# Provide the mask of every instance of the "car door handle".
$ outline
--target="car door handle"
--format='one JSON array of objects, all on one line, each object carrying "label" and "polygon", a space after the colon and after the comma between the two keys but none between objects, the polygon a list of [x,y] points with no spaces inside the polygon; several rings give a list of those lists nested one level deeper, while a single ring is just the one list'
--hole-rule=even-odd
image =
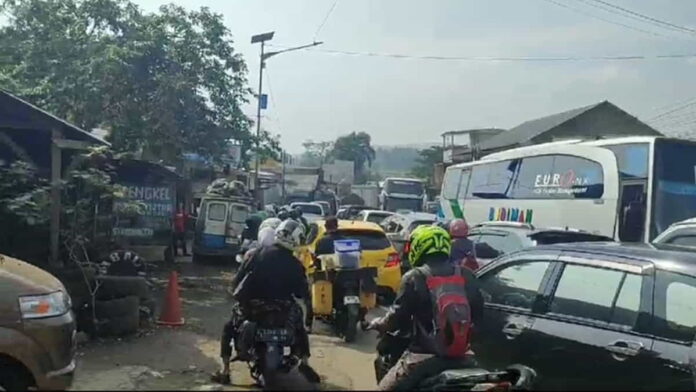
[{"label": "car door handle", "polygon": [[643,344],[641,342],[629,341],[624,341],[620,340],[608,345],[604,348],[611,353],[615,360],[624,360],[628,357],[632,357],[638,355],[643,348]]},{"label": "car door handle", "polygon": [[510,340],[514,339],[520,335],[526,328],[527,327],[514,323],[509,323],[503,327],[502,331],[506,338]]}]

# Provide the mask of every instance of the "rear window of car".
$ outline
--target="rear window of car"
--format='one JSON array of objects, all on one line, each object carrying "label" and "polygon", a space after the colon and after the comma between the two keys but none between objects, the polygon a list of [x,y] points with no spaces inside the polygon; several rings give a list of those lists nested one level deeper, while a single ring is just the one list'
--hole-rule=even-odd
[{"label": "rear window of car", "polygon": [[339,235],[347,239],[355,239],[360,241],[362,250],[383,250],[389,248],[391,245],[384,233],[378,231],[364,230],[339,230]]},{"label": "rear window of car", "polygon": [[391,215],[388,214],[374,213],[370,213],[367,217],[367,221],[378,224],[382,222],[385,219]]},{"label": "rear window of car", "polygon": [[416,228],[420,226],[426,225],[430,225],[434,223],[434,221],[430,220],[420,220],[412,222],[409,226],[409,230],[410,232],[414,230]]},{"label": "rear window of car", "polygon": [[538,245],[546,245],[563,243],[586,242],[597,242],[612,241],[612,239],[608,237],[588,233],[560,232],[542,232],[529,235],[530,238],[536,241]]}]

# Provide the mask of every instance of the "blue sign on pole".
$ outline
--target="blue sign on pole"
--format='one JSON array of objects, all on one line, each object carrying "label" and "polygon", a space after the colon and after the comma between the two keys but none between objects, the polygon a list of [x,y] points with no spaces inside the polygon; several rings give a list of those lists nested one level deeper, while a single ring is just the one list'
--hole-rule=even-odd
[{"label": "blue sign on pole", "polygon": [[260,99],[260,105],[261,109],[267,109],[268,98],[267,94],[261,94]]}]

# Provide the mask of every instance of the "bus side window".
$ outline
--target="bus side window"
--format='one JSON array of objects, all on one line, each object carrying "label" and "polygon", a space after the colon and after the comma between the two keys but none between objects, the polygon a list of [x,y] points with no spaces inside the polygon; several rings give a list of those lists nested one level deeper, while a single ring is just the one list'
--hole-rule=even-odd
[{"label": "bus side window", "polygon": [[462,172],[461,177],[459,183],[458,193],[457,193],[459,197],[463,199],[467,193],[467,189],[469,182],[469,181],[471,174],[471,170],[469,169],[464,169]]},{"label": "bus side window", "polygon": [[442,197],[449,200],[457,199],[462,173],[462,169],[455,168],[447,169],[443,182],[442,193]]}]

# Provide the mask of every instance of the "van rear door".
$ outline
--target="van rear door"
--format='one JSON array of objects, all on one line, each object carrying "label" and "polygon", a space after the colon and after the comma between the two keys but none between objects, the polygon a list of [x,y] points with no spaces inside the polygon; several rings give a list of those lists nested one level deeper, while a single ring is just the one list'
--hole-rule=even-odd
[{"label": "van rear door", "polygon": [[206,211],[204,225],[202,233],[205,240],[205,247],[222,248],[224,245],[224,239],[226,232],[226,226],[228,210],[228,203],[224,201],[211,199],[206,202],[205,205]]},{"label": "van rear door", "polygon": [[239,244],[239,237],[244,229],[246,220],[249,216],[250,210],[248,205],[232,203],[229,206],[229,214],[227,224],[226,243],[231,244]]}]

